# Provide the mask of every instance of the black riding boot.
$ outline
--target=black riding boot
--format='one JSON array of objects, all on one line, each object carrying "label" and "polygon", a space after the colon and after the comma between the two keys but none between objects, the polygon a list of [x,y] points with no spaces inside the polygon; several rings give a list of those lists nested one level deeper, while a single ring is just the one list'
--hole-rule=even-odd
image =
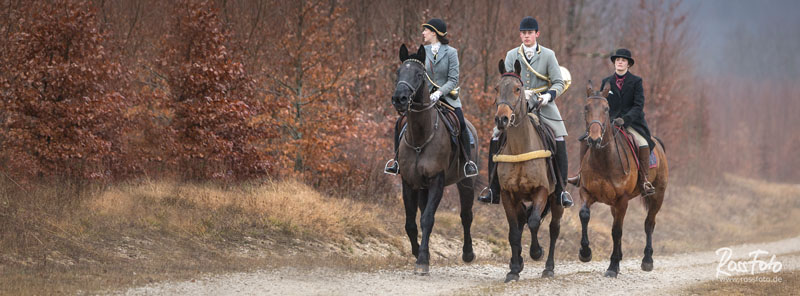
[{"label": "black riding boot", "polygon": [[565,182],[567,178],[568,162],[567,151],[565,141],[556,141],[556,156],[558,164],[558,171],[559,177],[556,184],[556,193],[560,198],[559,202],[564,208],[568,208],[572,206],[573,202],[570,194],[565,188]]},{"label": "black riding boot", "polygon": [[650,151],[649,146],[643,146],[638,148],[638,154],[640,166],[640,172],[642,175],[639,179],[639,183],[642,188],[642,197],[646,197],[654,194],[655,190],[654,186],[648,180],[648,174],[650,162]]},{"label": "black riding boot", "polygon": [[[578,138],[579,144],[580,142],[580,154],[579,163],[582,163],[582,161],[588,149],[588,145],[584,142],[585,138],[588,137],[588,133],[587,133],[582,136]],[[580,186],[581,176],[580,168],[579,170],[574,177],[570,177],[567,179],[567,183],[572,184],[576,186]]]},{"label": "black riding boot", "polygon": [[478,175],[478,168],[476,164],[470,158],[471,154],[470,137],[469,132],[464,128],[461,133],[460,140],[465,156],[465,160],[464,173],[466,177],[472,177]]},{"label": "black riding boot", "polygon": [[490,186],[482,190],[481,194],[478,198],[479,202],[496,204],[500,204],[500,187],[496,169],[496,164],[493,160],[493,156],[498,153],[499,147],[499,140],[492,139],[490,142],[490,146],[488,158],[488,170]]},{"label": "black riding boot", "polygon": [[[384,169],[384,173],[394,175],[398,174],[399,170],[399,165],[396,159],[390,159],[386,164]],[[395,127],[394,140],[394,145],[395,157],[397,156],[397,152],[399,147],[399,136],[401,127],[399,127],[400,122],[402,117],[397,120]]]}]

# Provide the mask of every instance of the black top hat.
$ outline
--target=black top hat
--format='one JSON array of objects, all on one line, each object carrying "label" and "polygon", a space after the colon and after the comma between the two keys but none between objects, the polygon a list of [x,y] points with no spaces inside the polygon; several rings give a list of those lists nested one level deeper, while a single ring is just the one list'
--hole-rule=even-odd
[{"label": "black top hat", "polygon": [[422,24],[422,26],[430,29],[436,33],[438,35],[443,37],[447,34],[446,25],[444,21],[440,19],[436,18],[433,18],[426,23]]},{"label": "black top hat", "polygon": [[613,64],[615,61],[615,59],[620,57],[628,59],[629,62],[629,66],[633,67],[634,63],[634,59],[632,57],[631,51],[627,49],[623,48],[620,48],[613,52],[610,58]]},{"label": "black top hat", "polygon": [[520,31],[538,31],[538,23],[536,19],[530,16],[525,16],[522,20],[520,24]]}]

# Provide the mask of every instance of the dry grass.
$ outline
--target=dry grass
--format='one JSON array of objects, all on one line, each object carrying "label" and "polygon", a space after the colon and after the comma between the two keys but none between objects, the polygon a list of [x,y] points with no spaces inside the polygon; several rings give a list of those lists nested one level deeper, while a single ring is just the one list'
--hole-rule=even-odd
[{"label": "dry grass", "polygon": [[[402,203],[399,196],[381,199],[374,204],[322,195],[308,186],[292,181],[224,187],[206,184],[192,184],[164,181],[145,181],[102,188],[64,184],[38,187],[24,191],[13,184],[0,184],[0,294],[55,294],[123,287],[168,279],[194,278],[201,274],[240,271],[289,265],[303,268],[330,267],[358,270],[393,267],[406,268],[412,260],[404,230]],[[717,186],[671,185],[658,219],[654,238],[656,262],[659,255],[710,249],[740,243],[775,240],[800,234],[800,185],[778,184],[727,176]],[[508,261],[507,225],[501,205],[475,205],[472,233],[478,247],[477,262],[504,263]],[[461,264],[459,257],[462,234],[457,198],[450,189],[439,209],[431,247],[438,250],[432,260],[435,265]],[[596,260],[607,260],[611,250],[610,215],[607,205],[597,204],[592,209],[590,236]],[[623,251],[627,258],[640,257],[644,244],[644,208],[634,201],[629,208],[624,229]],[[556,256],[559,260],[576,260],[580,240],[578,207],[565,211]],[[548,243],[547,218],[539,236],[543,245]],[[523,243],[531,241],[529,234],[524,234]]]},{"label": "dry grass", "polygon": [[80,188],[67,185],[43,186],[25,191],[13,186],[4,186],[0,196],[0,275],[0,294],[45,294],[103,289],[108,287],[133,285],[170,278],[194,277],[199,274],[245,270],[276,265],[317,266],[343,266],[354,269],[396,264],[396,257],[391,256],[368,260],[364,259],[343,260],[360,254],[352,254],[378,240],[377,246],[387,249],[397,248],[398,241],[389,237],[377,211],[367,204],[324,196],[305,185],[295,182],[276,182],[227,188],[213,185],[147,181],[102,188]]}]

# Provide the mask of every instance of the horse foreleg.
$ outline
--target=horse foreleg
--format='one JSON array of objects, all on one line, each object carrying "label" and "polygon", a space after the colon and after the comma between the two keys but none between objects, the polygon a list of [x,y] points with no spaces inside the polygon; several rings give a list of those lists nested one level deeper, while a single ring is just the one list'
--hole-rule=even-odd
[{"label": "horse foreleg", "polygon": [[525,211],[521,203],[516,201],[509,192],[501,191],[501,199],[506,215],[509,228],[508,238],[511,249],[511,257],[509,266],[510,270],[506,277],[505,282],[506,283],[513,281],[519,280],[519,273],[523,270],[524,266],[523,259],[521,255],[521,239],[523,228],[525,221]]},{"label": "horse foreleg", "polygon": [[555,200],[557,199],[552,199],[550,208],[552,213],[551,219],[549,227],[550,237],[548,256],[545,267],[545,269],[542,274],[542,277],[554,277],[554,258],[555,248],[556,242],[560,233],[560,220],[563,214],[564,208]]},{"label": "horse foreleg", "polygon": [[422,230],[422,238],[415,268],[415,273],[422,275],[427,275],[429,272],[429,261],[430,259],[429,244],[430,235],[434,224],[435,213],[441,200],[444,186],[444,173],[439,173],[428,182],[429,188],[427,191],[427,201],[424,212],[422,213],[420,222]]},{"label": "horse foreleg", "polygon": [[462,260],[465,262],[470,262],[474,260],[475,256],[473,249],[471,234],[471,226],[473,219],[473,214],[472,209],[474,201],[473,178],[464,178],[463,180],[457,183],[460,199],[460,213],[461,221],[464,233],[464,240],[462,250]]},{"label": "horse foreleg", "polygon": [[653,267],[653,258],[652,235],[656,222],[655,218],[662,204],[665,191],[661,188],[657,188],[656,194],[646,199],[645,202],[647,206],[648,212],[644,225],[646,236],[646,246],[644,250],[644,257],[642,261],[641,267],[643,271],[652,271]]},{"label": "horse foreleg", "polygon": [[618,198],[617,202],[611,209],[613,220],[612,232],[613,248],[609,267],[605,274],[606,277],[612,277],[616,278],[619,272],[619,263],[622,259],[621,240],[624,220],[627,209],[628,201],[627,196],[623,196]]},{"label": "horse foreleg", "polygon": [[543,258],[543,249],[538,241],[538,232],[541,222],[542,217],[541,214],[545,205],[540,203],[542,201],[547,202],[547,193],[543,190],[540,189],[535,192],[532,200],[534,201],[527,218],[527,222],[531,235],[531,242],[529,254],[533,260],[538,261]]},{"label": "horse foreleg", "polygon": [[581,262],[587,262],[591,261],[592,257],[592,252],[589,246],[590,242],[588,236],[588,225],[590,218],[590,208],[593,202],[593,200],[587,191],[581,187],[580,192],[582,200],[584,200],[584,204],[579,213],[581,224],[581,247],[579,251],[579,258]]},{"label": "horse foreleg", "polygon": [[417,207],[418,201],[418,192],[404,182],[403,181],[402,193],[405,212],[405,230],[410,241],[412,254],[416,257],[418,257],[419,251],[418,234],[418,230],[416,222]]}]

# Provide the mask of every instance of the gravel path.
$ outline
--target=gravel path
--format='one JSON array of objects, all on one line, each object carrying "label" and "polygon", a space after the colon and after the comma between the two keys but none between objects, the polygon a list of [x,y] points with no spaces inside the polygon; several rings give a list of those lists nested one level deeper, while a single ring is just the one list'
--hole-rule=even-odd
[{"label": "gravel path", "polygon": [[[655,256],[655,269],[651,272],[640,271],[641,251],[629,250],[621,263],[620,275],[616,279],[604,278],[603,274],[608,265],[608,258],[595,258],[590,264],[576,261],[556,261],[556,278],[543,280],[540,275],[544,265],[544,261],[534,262],[527,257],[520,281],[507,284],[501,283],[508,271],[506,264],[477,264],[453,266],[432,266],[430,276],[417,276],[412,273],[412,265],[406,270],[385,270],[374,272],[350,272],[345,270],[321,269],[310,271],[288,268],[247,273],[238,273],[180,282],[157,283],[116,293],[127,295],[430,295],[434,294],[499,295],[523,295],[527,294],[572,295],[600,294],[604,295],[681,294],[681,289],[692,284],[716,280],[721,256],[712,251],[666,256]],[[773,268],[779,263],[784,271],[800,268],[800,237],[770,243],[752,244],[731,247],[732,255],[729,261],[750,268],[753,258],[749,253],[758,250],[770,252],[765,255],[759,255],[758,260],[768,263],[775,254]],[[773,277],[771,270],[760,270],[757,264],[754,272],[765,277]],[[751,275],[749,271],[732,275]]]}]

